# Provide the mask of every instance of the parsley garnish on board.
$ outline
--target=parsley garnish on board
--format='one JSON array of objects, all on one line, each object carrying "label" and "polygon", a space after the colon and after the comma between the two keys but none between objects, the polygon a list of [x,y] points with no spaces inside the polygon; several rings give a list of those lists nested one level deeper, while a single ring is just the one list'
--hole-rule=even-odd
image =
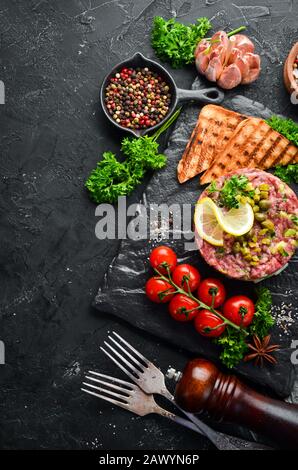
[{"label": "parsley garnish on board", "polygon": [[124,138],[122,141],[121,149],[126,158],[125,162],[120,162],[112,152],[104,152],[103,158],[91,172],[85,184],[93,201],[97,203],[113,203],[117,202],[119,196],[129,195],[142,180],[148,170],[157,170],[163,168],[166,164],[167,159],[165,155],[158,153],[159,144],[157,142],[158,137],[174,122],[180,113],[180,108],[151,136],[145,136],[137,138]]},{"label": "parsley garnish on board", "polygon": [[298,183],[298,164],[291,164],[284,166],[278,165],[275,169],[275,170],[274,174],[280,178],[282,180],[287,183]]},{"label": "parsley garnish on board", "polygon": [[288,140],[298,147],[298,124],[291,119],[287,119],[279,117],[275,115],[273,115],[270,119],[266,120],[267,124],[275,130],[286,137]]},{"label": "parsley garnish on board", "polygon": [[[249,334],[249,336],[257,335],[262,340],[268,333],[270,329],[274,324],[274,320],[271,313],[272,301],[270,290],[265,287],[260,287],[256,289],[257,299],[255,306],[255,312],[252,323],[246,330]],[[232,368],[240,362],[247,351],[248,347],[245,340],[246,336],[242,333],[235,330],[227,325],[224,333],[220,337],[215,340],[215,343],[221,346],[222,350],[220,354],[220,358],[224,365],[229,368]]]},{"label": "parsley garnish on board", "polygon": [[154,19],[153,27],[151,35],[151,44],[156,54],[161,60],[170,62],[174,68],[179,68],[186,64],[190,64],[194,62],[194,51],[197,44],[206,34],[212,26],[208,18],[204,17],[197,19],[196,23],[187,25],[178,22],[173,18],[167,21],[160,16],[156,16]]},{"label": "parsley garnish on board", "polygon": [[219,201],[221,205],[229,209],[235,208],[239,208],[239,197],[244,196],[253,197],[254,193],[254,190],[247,190],[249,182],[248,178],[244,175],[234,175],[225,181],[224,186],[220,189],[216,188],[216,183],[213,181],[207,189],[208,193],[211,194],[215,192],[219,192]]},{"label": "parsley garnish on board", "polygon": [[220,358],[223,364],[228,368],[232,368],[240,362],[243,358],[248,349],[247,343],[245,341],[245,335],[236,331],[232,327],[227,326],[224,333],[220,337],[215,340],[215,343],[221,346],[222,350],[220,354]]},{"label": "parsley garnish on board", "polygon": [[[267,124],[275,130],[284,136],[292,143],[298,147],[298,124],[291,119],[287,119],[283,118],[273,115],[270,119],[266,120]],[[285,166],[278,165],[275,169],[274,174],[287,183],[291,183],[293,182],[298,183],[298,164],[290,164]]]},{"label": "parsley garnish on board", "polygon": [[270,329],[274,324],[274,320],[271,313],[272,301],[272,297],[269,289],[265,287],[260,287],[256,289],[256,293],[258,298],[255,304],[255,312],[253,321],[249,327],[249,331],[251,335],[256,334],[262,340],[268,333]]}]

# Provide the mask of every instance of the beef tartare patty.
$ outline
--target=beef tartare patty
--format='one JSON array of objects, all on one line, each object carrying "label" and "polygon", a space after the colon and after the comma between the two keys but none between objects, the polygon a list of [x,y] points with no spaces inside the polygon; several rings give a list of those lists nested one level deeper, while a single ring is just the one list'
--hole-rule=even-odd
[{"label": "beef tartare patty", "polygon": [[249,233],[241,237],[234,237],[225,233],[223,247],[216,247],[204,240],[198,241],[199,249],[203,257],[211,266],[230,277],[242,280],[259,280],[280,271],[288,262],[293,255],[297,245],[298,225],[298,200],[293,190],[278,178],[266,172],[254,169],[242,169],[218,179],[216,183],[216,191],[206,188],[199,199],[207,196],[212,198],[214,202],[220,205],[220,192],[226,181],[234,175],[244,175],[248,179],[250,191],[248,201],[252,206],[255,213],[254,224]]}]

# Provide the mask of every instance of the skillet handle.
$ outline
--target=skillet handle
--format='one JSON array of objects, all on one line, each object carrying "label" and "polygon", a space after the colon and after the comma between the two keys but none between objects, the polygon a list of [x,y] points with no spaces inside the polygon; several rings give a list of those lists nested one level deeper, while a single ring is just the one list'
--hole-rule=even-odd
[{"label": "skillet handle", "polygon": [[222,102],[224,98],[224,92],[214,87],[198,90],[177,89],[177,95],[178,101],[198,101],[203,103],[214,104],[218,104]]}]

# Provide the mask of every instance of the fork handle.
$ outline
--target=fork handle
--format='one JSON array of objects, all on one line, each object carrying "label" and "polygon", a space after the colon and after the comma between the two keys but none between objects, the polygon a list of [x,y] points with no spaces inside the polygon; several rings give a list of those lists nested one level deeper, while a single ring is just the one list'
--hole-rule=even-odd
[{"label": "fork handle", "polygon": [[176,403],[173,396],[166,387],[160,393],[189,419],[185,419],[170,412],[157,405],[153,411],[169,419],[170,419],[176,423],[207,437],[219,450],[267,450],[270,448],[264,445],[248,441],[215,431],[205,423],[199,419],[193,414],[185,411]]},{"label": "fork handle", "polygon": [[[270,448],[264,445],[248,441],[238,438],[220,433],[212,430],[216,434],[216,438],[214,435],[212,441],[217,448],[221,450],[236,450],[240,449],[247,450],[267,450]],[[198,426],[198,419],[190,413],[185,413],[189,419],[185,419],[172,413],[157,406],[154,412],[169,419],[174,422],[197,433],[201,435],[207,435]],[[201,421],[199,423],[201,426]],[[207,437],[211,440],[209,436]]]}]

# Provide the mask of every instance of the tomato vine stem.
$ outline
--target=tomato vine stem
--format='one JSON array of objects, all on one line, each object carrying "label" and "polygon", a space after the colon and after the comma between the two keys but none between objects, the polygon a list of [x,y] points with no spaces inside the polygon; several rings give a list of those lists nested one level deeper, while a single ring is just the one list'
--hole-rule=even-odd
[{"label": "tomato vine stem", "polygon": [[173,294],[182,294],[188,297],[194,301],[198,304],[198,308],[200,308],[208,310],[214,314],[224,322],[224,324],[228,325],[242,333],[244,333],[247,337],[248,333],[242,327],[237,325],[225,317],[219,312],[215,310],[213,306],[209,306],[202,302],[196,297],[193,294],[190,290],[188,281],[186,281],[188,286],[188,292],[177,285],[172,279],[169,267],[167,265],[167,276],[163,275],[158,269],[154,268],[155,271],[158,275],[160,280],[163,280],[171,284],[176,290]]}]

